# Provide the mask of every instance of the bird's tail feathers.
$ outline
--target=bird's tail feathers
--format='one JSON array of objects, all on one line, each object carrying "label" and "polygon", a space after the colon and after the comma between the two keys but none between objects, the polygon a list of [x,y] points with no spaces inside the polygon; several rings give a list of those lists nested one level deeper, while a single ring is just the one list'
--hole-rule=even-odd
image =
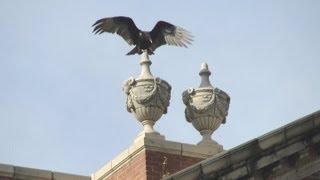
[{"label": "bird's tail feathers", "polygon": [[139,52],[138,51],[137,47],[136,46],[135,48],[134,48],[129,52],[125,55],[133,55]]}]

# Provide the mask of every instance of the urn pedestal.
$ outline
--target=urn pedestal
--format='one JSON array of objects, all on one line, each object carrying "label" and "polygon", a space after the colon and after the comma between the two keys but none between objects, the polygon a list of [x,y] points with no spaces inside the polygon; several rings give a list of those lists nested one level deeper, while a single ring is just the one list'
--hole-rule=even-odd
[{"label": "urn pedestal", "polygon": [[167,109],[169,105],[170,98],[171,92],[171,86],[165,81],[157,77],[157,78],[153,76],[150,70],[150,66],[152,63],[149,59],[148,55],[145,51],[141,56],[140,64],[141,66],[141,72],[140,76],[136,80],[132,77],[124,83],[123,89],[127,96],[126,99],[126,105],[128,112],[132,113],[137,120],[143,125],[143,130],[138,137],[148,137],[153,138],[164,139],[164,136],[162,136],[157,132],[153,128],[154,124],[160,119],[162,115],[167,113]]},{"label": "urn pedestal", "polygon": [[186,120],[191,123],[198,130],[202,136],[202,140],[197,144],[200,146],[210,146],[213,148],[215,148],[217,153],[222,151],[223,147],[213,140],[212,141],[211,135],[221,124],[226,122],[226,118],[228,111],[230,101],[230,97],[226,93],[219,89],[212,86],[209,80],[209,77],[211,74],[206,63],[203,63],[201,70],[199,74],[201,77],[201,85],[197,88],[190,88],[183,92],[183,101],[186,106],[185,113]]}]

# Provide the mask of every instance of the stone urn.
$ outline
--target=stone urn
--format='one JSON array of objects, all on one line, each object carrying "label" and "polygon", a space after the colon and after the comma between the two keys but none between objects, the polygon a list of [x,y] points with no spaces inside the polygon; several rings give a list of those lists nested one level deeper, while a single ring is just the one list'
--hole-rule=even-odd
[{"label": "stone urn", "polygon": [[209,77],[211,74],[206,63],[203,63],[199,74],[201,77],[201,85],[197,88],[190,88],[183,92],[183,101],[186,106],[185,113],[186,120],[189,122],[199,131],[203,138],[197,145],[204,146],[210,146],[214,147],[217,153],[223,150],[222,146],[220,145],[211,138],[212,133],[223,123],[225,123],[230,101],[230,97],[226,93],[219,89],[212,86],[210,82]]},{"label": "stone urn", "polygon": [[154,77],[150,71],[150,66],[152,63],[149,59],[148,53],[144,52],[141,56],[140,64],[141,66],[141,72],[140,76],[136,79],[132,77],[124,83],[123,89],[126,94],[126,105],[128,112],[132,113],[137,120],[142,124],[144,128],[142,133],[139,133],[144,135],[148,134],[161,135],[152,128],[158,119],[159,120],[162,115],[167,113],[167,109],[169,105],[169,103],[171,92],[171,86],[165,81],[157,77]]}]

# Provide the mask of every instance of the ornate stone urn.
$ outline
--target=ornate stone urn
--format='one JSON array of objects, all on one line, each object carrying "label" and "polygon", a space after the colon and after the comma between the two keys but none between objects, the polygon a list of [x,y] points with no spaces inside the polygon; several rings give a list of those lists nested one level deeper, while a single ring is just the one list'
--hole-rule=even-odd
[{"label": "ornate stone urn", "polygon": [[144,135],[148,134],[159,135],[159,133],[154,130],[153,127],[157,120],[159,120],[162,115],[167,113],[167,109],[169,105],[169,103],[171,92],[171,86],[165,81],[159,78],[154,77],[150,71],[150,66],[152,63],[149,59],[148,55],[145,51],[141,56],[140,64],[141,66],[141,72],[140,76],[136,79],[132,77],[124,83],[123,89],[127,96],[126,99],[126,105],[128,112],[132,113],[139,122],[143,125],[144,129],[142,133],[139,133]]},{"label": "ornate stone urn", "polygon": [[211,138],[212,133],[222,124],[220,123],[225,123],[230,101],[230,97],[226,93],[219,89],[212,86],[210,82],[209,77],[211,74],[206,63],[203,63],[199,74],[201,77],[201,83],[199,88],[190,88],[183,92],[183,101],[186,106],[185,113],[186,120],[189,122],[199,131],[203,138],[197,145],[204,146],[211,146],[215,149],[216,153],[221,152],[223,149],[221,145],[220,145]]}]

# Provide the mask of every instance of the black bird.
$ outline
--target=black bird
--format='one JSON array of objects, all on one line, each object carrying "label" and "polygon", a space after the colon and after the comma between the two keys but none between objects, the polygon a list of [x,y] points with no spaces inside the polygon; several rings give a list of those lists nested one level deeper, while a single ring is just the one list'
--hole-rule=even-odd
[{"label": "black bird", "polygon": [[133,21],[130,17],[119,16],[115,17],[109,17],[101,19],[95,22],[92,26],[94,27],[93,32],[96,34],[100,34],[104,32],[115,33],[119,35],[130,45],[136,45],[127,55],[142,54],[143,50],[147,50],[149,55],[154,54],[155,49],[162,45],[168,44],[182,47],[187,47],[187,44],[191,44],[192,38],[193,37],[189,32],[184,29],[180,27],[164,21],[158,21],[154,28],[149,32],[138,29]]}]

